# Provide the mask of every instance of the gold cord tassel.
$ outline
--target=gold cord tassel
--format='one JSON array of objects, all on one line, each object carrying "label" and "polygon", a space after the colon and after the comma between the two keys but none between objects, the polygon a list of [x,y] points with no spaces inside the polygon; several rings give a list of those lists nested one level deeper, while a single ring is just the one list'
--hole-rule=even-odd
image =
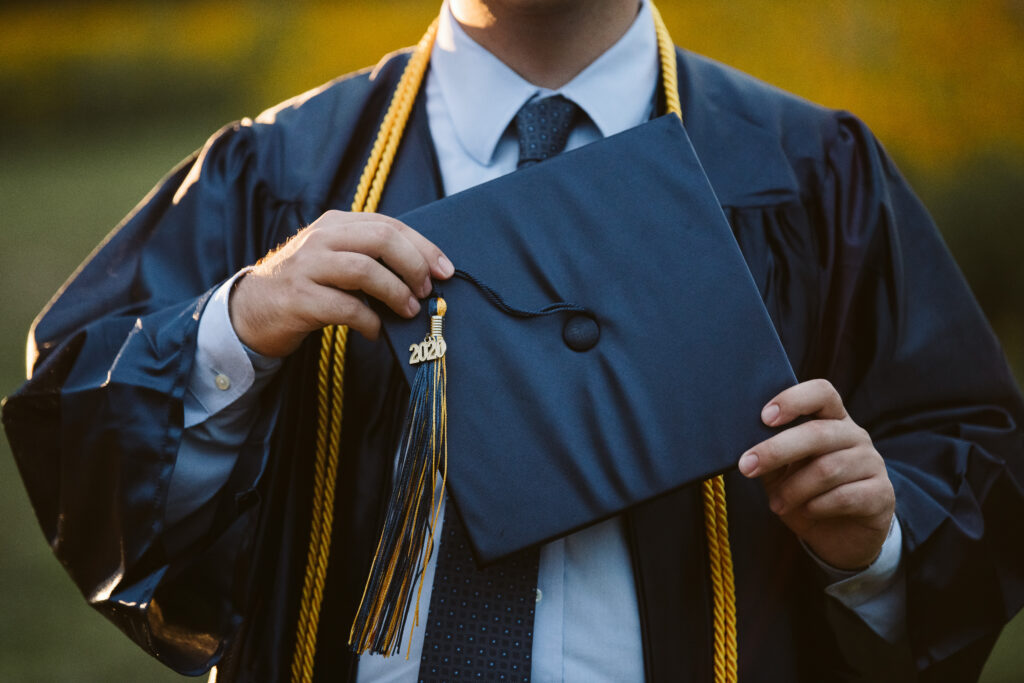
[{"label": "gold cord tassel", "polygon": [[712,658],[715,683],[735,683],[738,679],[738,654],[734,576],[729,540],[724,477],[720,475],[702,482],[702,489],[705,517],[705,526],[712,593],[714,649]]}]

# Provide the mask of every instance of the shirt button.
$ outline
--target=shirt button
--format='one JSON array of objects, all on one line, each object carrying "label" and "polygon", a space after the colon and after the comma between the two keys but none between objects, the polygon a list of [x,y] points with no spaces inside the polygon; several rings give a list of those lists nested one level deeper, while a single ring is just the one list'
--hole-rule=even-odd
[{"label": "shirt button", "polygon": [[231,384],[229,377],[222,373],[215,375],[214,382],[217,388],[223,391],[230,388]]},{"label": "shirt button", "polygon": [[541,589],[537,588],[539,589],[536,589],[535,601],[536,603],[540,603],[543,597]]}]

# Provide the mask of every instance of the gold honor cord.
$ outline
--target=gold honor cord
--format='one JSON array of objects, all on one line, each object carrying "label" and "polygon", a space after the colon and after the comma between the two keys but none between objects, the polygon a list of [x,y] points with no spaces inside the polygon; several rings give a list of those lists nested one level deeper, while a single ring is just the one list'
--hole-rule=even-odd
[{"label": "gold honor cord", "polygon": [[[312,682],[320,610],[329,558],[334,506],[334,487],[337,470],[342,418],[344,365],[348,331],[347,326],[329,326],[322,331],[317,383],[318,391],[316,446],[310,538],[291,671],[291,681]],[[420,41],[404,71],[381,124],[368,160],[362,172],[351,208],[351,212],[374,212],[377,207],[403,132],[426,69],[438,24],[436,19]]]},{"label": "gold honor cord", "polygon": [[[331,326],[323,329],[317,381],[318,404],[311,529],[290,679],[295,683],[312,682],[320,608],[322,602],[333,525],[334,485],[337,471],[342,415],[344,365],[348,329],[344,326]],[[715,683],[736,683],[738,658],[734,577],[729,541],[725,485],[723,475],[702,482],[705,523],[713,604],[714,653],[713,658]],[[426,71],[438,24],[436,19],[415,48],[396,88],[359,181],[351,208],[352,212],[372,212],[376,210],[414,102]],[[667,110],[682,118],[677,79],[675,47],[657,8],[651,2],[650,7],[655,21],[663,85]]]},{"label": "gold honor cord", "polygon": [[[738,646],[735,589],[733,566],[728,531],[728,519],[724,474],[702,481],[706,540],[708,548],[709,569],[712,591],[714,644],[713,665],[715,683],[735,683],[738,679]],[[678,90],[677,63],[674,45],[658,9],[651,2],[650,6],[655,22],[660,62],[667,112],[676,114],[682,121],[682,113]]]}]

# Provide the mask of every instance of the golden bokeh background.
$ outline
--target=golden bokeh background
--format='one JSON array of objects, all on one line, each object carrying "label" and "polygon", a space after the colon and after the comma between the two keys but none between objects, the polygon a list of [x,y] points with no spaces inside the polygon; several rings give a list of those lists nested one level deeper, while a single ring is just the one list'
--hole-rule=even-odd
[{"label": "golden bokeh background", "polygon": [[[220,126],[347,72],[373,64],[386,52],[416,42],[439,3],[413,0],[280,3],[256,0],[161,2],[7,2],[0,6],[0,336],[0,394],[12,391],[23,377],[23,338],[33,316],[91,249],[167,170]],[[853,111],[869,124],[897,160],[931,210],[1002,341],[1019,380],[1024,373],[1024,0],[837,1],[707,2],[663,0],[658,4],[677,44],[712,57],[824,105]],[[141,652],[86,605],[45,545],[4,440],[0,440],[0,657],[0,681],[181,681]],[[1024,681],[1024,620],[1019,618],[1007,629],[982,677],[986,683]]]}]

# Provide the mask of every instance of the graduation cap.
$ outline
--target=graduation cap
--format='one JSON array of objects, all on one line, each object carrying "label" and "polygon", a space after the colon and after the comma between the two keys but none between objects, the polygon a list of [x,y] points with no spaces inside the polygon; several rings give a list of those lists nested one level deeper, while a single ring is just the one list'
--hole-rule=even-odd
[{"label": "graduation cap", "polygon": [[[723,212],[678,117],[665,117],[425,206],[398,218],[440,246],[463,275],[438,285],[440,292],[416,319],[403,319],[377,304],[389,342],[413,389],[395,487],[420,486],[429,498],[435,481],[430,472],[403,477],[403,457],[418,448],[427,471],[447,456],[446,483],[481,565],[591,525],[647,500],[734,467],[741,452],[772,434],[759,420],[762,405],[796,379]],[[413,518],[423,525],[440,503],[421,497],[415,505],[393,506],[384,533]],[[377,572],[407,571],[409,567],[383,561],[378,550]],[[429,535],[421,529],[415,542],[429,551]]]}]

